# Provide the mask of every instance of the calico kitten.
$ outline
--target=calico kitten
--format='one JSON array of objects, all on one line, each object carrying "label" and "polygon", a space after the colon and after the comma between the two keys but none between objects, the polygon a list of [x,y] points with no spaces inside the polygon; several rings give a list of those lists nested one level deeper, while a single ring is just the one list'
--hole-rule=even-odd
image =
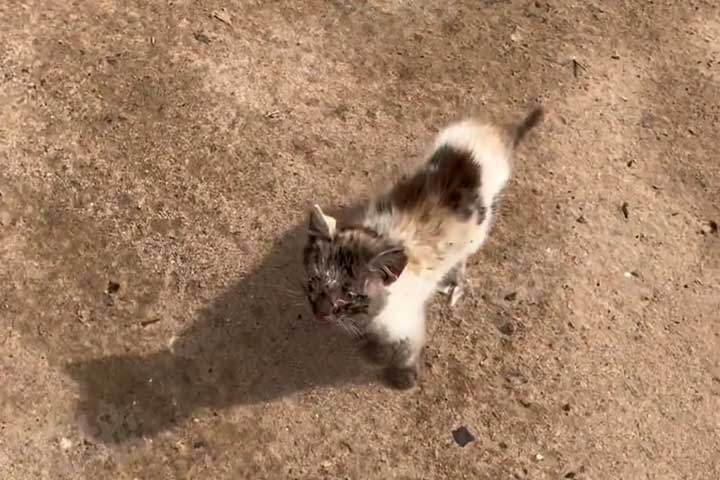
[{"label": "calico kitten", "polygon": [[462,297],[467,258],[476,252],[487,239],[500,195],[510,177],[510,160],[512,152],[529,131],[541,121],[544,111],[538,106],[521,123],[509,128],[468,120],[451,125],[438,135],[431,155],[424,165],[411,175],[403,178],[372,201],[359,224],[342,226],[317,205],[310,212],[308,241],[304,250],[304,264],[307,275],[307,295],[316,319],[334,324],[366,341],[365,348],[372,358],[384,364],[387,380],[395,387],[405,389],[414,386],[418,378],[421,352],[425,342],[425,305],[437,290],[449,295],[451,307]]}]

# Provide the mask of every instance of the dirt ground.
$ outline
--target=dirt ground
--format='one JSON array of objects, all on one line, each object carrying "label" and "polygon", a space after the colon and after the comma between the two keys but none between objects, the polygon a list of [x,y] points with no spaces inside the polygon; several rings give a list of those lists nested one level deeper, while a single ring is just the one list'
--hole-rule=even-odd
[{"label": "dirt ground", "polygon": [[[599,479],[720,479],[720,234],[720,99],[720,9],[717,2],[518,0],[319,2],[5,0],[0,9],[0,479]],[[549,116],[517,154],[515,173],[490,242],[469,268],[470,293],[452,312],[439,300],[432,305],[422,385],[406,394],[387,389],[348,341],[312,324],[297,287],[307,205],[342,206],[361,200],[422,154],[435,131],[469,113],[506,119],[520,117],[536,101],[546,106]],[[462,449],[451,433],[463,425],[476,439]]]}]

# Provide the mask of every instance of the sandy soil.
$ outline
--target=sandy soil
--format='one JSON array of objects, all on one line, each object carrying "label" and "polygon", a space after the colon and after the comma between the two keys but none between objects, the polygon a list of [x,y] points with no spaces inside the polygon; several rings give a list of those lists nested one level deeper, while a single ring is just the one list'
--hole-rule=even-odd
[{"label": "sandy soil", "polygon": [[[610,1],[318,2],[8,0],[0,10],[0,479],[462,479],[720,479],[720,239],[714,222],[720,222],[720,11],[713,1]],[[470,293],[455,311],[433,304],[423,383],[408,394],[388,390],[347,341],[313,325],[296,290],[306,207],[311,202],[339,206],[356,203],[421,155],[434,132],[450,121],[472,113],[507,119],[522,115],[536,101],[547,106],[549,117],[522,148],[492,239],[469,270]],[[462,449],[451,433],[463,425],[476,439]]]}]

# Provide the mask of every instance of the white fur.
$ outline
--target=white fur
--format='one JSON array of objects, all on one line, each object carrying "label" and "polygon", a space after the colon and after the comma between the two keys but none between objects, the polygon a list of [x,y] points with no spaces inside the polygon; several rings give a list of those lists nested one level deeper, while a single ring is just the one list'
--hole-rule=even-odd
[{"label": "white fur", "polygon": [[[425,305],[436,290],[439,282],[452,268],[477,252],[487,239],[493,220],[492,204],[500,194],[509,180],[511,172],[510,158],[511,150],[509,144],[496,127],[467,120],[449,126],[438,134],[435,145],[436,149],[446,145],[470,152],[481,171],[480,197],[486,209],[485,219],[479,226],[473,219],[456,232],[456,239],[463,238],[462,243],[446,250],[447,255],[441,263],[419,273],[406,269],[397,281],[388,288],[388,297],[386,306],[374,320],[372,328],[392,342],[408,340],[413,351],[411,361],[416,361],[425,342]],[[403,237],[414,235],[412,231],[395,231],[392,216],[387,215],[373,218],[373,227],[386,234],[399,234]],[[452,294],[451,301],[454,305],[462,293],[460,289]],[[401,238],[407,246],[414,243],[412,238]]]},{"label": "white fur", "polygon": [[383,336],[387,341],[394,342],[406,340],[410,342],[410,347],[413,351],[413,355],[408,359],[410,364],[416,361],[425,342],[425,304],[435,291],[437,283],[416,275],[411,272],[406,272],[401,275],[399,279],[390,286],[387,299],[387,303],[383,309],[373,321],[372,329],[377,333]]}]

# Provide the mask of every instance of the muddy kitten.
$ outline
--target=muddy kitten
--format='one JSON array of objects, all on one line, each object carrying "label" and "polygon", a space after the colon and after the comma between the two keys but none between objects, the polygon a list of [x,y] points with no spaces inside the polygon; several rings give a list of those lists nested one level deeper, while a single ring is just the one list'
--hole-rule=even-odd
[{"label": "muddy kitten", "polygon": [[437,290],[449,295],[451,307],[461,298],[467,258],[479,249],[488,236],[499,197],[510,177],[510,158],[513,150],[528,132],[541,121],[544,112],[538,106],[521,123],[509,128],[469,120],[450,125],[438,135],[431,155],[421,168],[399,181],[372,201],[359,224],[342,226],[315,205],[310,213],[308,241],[304,250],[304,264],[307,274],[307,295],[316,319],[337,325],[346,331],[365,340],[366,353],[385,365],[386,378],[394,387],[406,389],[414,386],[418,378],[421,352],[425,342],[425,305]]}]

